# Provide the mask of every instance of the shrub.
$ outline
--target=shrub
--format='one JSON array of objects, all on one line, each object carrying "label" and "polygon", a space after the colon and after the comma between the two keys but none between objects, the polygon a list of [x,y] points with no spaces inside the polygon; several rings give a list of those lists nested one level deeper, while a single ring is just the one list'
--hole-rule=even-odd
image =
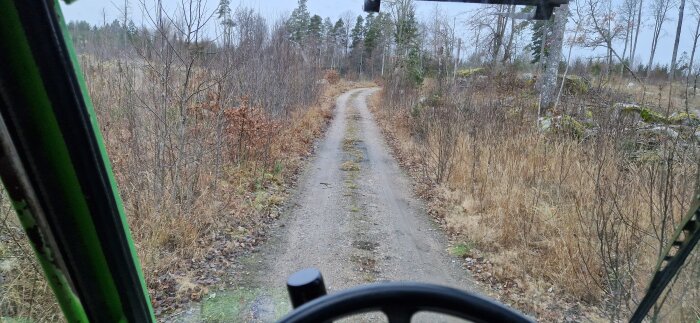
[{"label": "shrub", "polygon": [[326,70],[324,74],[324,78],[329,84],[333,85],[337,84],[340,80],[340,75],[337,71],[333,69],[328,69],[330,70]]}]

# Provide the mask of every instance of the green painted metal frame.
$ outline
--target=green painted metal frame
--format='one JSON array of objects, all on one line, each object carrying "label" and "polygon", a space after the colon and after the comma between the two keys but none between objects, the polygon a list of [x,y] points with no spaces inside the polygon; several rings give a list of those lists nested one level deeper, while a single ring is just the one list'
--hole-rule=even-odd
[{"label": "green painted metal frame", "polygon": [[46,276],[68,321],[73,322],[149,322],[155,320],[141,269],[95,114],[58,2],[54,0],[0,0],[0,63],[0,176]]},{"label": "green painted metal frame", "polygon": [[[700,240],[700,187],[694,194],[692,203],[689,211],[675,231],[671,240],[672,242],[664,249],[662,258],[658,261],[654,275],[644,296],[630,319],[632,323],[642,322],[646,317],[648,313],[683,266],[693,250],[697,245]],[[695,181],[700,184],[700,177]]]}]

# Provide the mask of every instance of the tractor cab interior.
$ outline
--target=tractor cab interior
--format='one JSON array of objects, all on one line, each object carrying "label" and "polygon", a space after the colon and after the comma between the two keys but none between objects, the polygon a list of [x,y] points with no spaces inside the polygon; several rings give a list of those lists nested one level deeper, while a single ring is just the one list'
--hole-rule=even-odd
[{"label": "tractor cab interior", "polygon": [[[67,320],[71,322],[151,322],[156,320],[107,154],[89,95],[57,0],[26,1],[16,0],[0,0],[0,133],[0,176],[38,260]],[[383,311],[391,322],[410,322],[412,316],[418,311],[434,311],[477,322],[532,322],[531,318],[489,299],[453,288],[417,283],[385,283],[362,286],[327,295],[321,272],[309,268],[290,277],[286,285],[295,309],[280,322],[325,322],[368,311]],[[700,195],[696,195],[695,201],[687,216],[679,226],[645,298],[631,321],[640,322],[681,267],[700,237]],[[454,0],[449,2],[528,5],[536,7],[532,19],[548,20],[556,8],[569,0]],[[381,11],[382,0],[365,0],[364,9],[369,12]]]}]

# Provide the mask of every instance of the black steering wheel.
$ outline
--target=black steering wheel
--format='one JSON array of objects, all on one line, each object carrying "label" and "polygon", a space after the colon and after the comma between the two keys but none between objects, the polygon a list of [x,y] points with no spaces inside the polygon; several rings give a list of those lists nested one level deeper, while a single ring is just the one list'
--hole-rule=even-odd
[{"label": "black steering wheel", "polygon": [[431,312],[445,314],[475,322],[534,322],[533,320],[505,306],[488,299],[456,289],[437,285],[418,283],[380,283],[349,289],[315,299],[300,306],[278,322],[282,323],[311,322],[328,322],[361,313],[380,311],[386,315],[390,323],[408,323],[416,312]]}]

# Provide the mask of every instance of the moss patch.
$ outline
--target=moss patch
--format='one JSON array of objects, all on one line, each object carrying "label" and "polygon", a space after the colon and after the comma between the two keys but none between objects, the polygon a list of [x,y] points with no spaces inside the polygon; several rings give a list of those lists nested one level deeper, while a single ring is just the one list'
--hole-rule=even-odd
[{"label": "moss patch", "polygon": [[[276,320],[280,318],[291,310],[291,307],[283,289],[278,289],[266,291],[259,289],[253,289],[241,288],[235,290],[209,294],[201,304],[201,314],[198,320],[205,322],[218,322],[249,321],[251,313],[257,313],[263,316],[270,315]],[[270,306],[261,306],[260,303],[266,303]],[[271,311],[271,313],[260,314],[264,311]]]},{"label": "moss patch", "polygon": [[591,85],[589,81],[579,76],[575,75],[567,75],[564,79],[564,88],[568,93],[575,94],[584,94],[590,92]]},{"label": "moss patch", "polygon": [[472,248],[471,243],[460,243],[453,246],[449,249],[450,254],[462,258],[470,254],[471,254],[471,250]]},{"label": "moss patch", "polygon": [[467,78],[476,75],[482,75],[486,72],[484,68],[471,68],[469,69],[461,69],[457,71],[457,76],[461,78]]}]

